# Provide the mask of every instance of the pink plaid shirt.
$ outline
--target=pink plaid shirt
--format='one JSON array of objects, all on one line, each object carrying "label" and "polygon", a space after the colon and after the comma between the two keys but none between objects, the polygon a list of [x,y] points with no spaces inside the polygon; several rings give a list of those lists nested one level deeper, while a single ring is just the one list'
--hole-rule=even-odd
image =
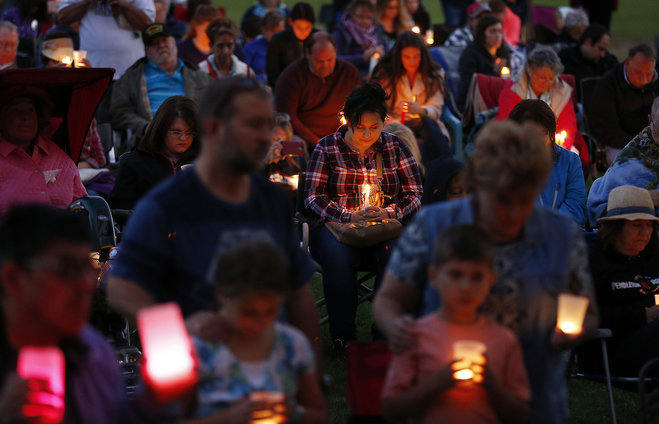
[{"label": "pink plaid shirt", "polygon": [[52,141],[47,141],[40,137],[31,157],[24,150],[0,137],[0,216],[5,215],[11,206],[20,203],[45,203],[64,208],[74,200],[87,194],[82,182],[77,168],[72,159]]}]

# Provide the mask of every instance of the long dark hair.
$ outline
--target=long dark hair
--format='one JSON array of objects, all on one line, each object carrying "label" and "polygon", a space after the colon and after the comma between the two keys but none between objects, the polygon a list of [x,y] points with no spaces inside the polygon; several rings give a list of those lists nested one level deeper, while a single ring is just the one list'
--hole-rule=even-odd
[{"label": "long dark hair", "polygon": [[191,131],[197,132],[189,149],[180,156],[182,160],[191,159],[197,155],[199,148],[199,137],[197,129],[197,107],[195,102],[191,98],[184,96],[172,96],[164,101],[158,109],[152,121],[148,126],[140,144],[141,148],[153,153],[163,153],[165,150],[165,142],[169,130],[176,118],[182,118],[191,129]]},{"label": "long dark hair", "polygon": [[406,71],[403,66],[401,58],[403,49],[409,47],[415,47],[419,49],[421,56],[418,72],[420,73],[425,87],[427,99],[439,91],[443,92],[444,79],[443,79],[440,66],[433,60],[424,39],[419,35],[411,31],[404,31],[398,38],[392,49],[385,55],[373,72],[373,79],[379,82],[387,92],[391,93],[391,104],[396,104],[396,92],[395,88],[397,81],[405,75]]}]

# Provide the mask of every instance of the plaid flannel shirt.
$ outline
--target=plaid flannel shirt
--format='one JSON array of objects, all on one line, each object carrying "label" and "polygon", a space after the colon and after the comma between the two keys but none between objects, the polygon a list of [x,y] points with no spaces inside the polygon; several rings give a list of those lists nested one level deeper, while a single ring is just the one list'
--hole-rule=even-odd
[{"label": "plaid flannel shirt", "polygon": [[383,132],[378,139],[366,153],[363,161],[359,152],[345,144],[342,132],[337,132],[320,140],[313,152],[307,167],[304,206],[318,216],[321,222],[331,221],[350,222],[352,212],[358,210],[361,205],[361,187],[363,183],[377,184],[376,152],[382,152],[382,174],[381,189],[385,199],[384,207],[391,218],[402,220],[409,217],[420,208],[423,189],[419,168],[412,154],[405,144],[395,135]]},{"label": "plaid flannel shirt", "polygon": [[84,142],[80,156],[78,161],[86,161],[93,168],[98,169],[104,167],[106,163],[105,151],[98,130],[96,119],[94,118],[91,122],[86,136]]}]

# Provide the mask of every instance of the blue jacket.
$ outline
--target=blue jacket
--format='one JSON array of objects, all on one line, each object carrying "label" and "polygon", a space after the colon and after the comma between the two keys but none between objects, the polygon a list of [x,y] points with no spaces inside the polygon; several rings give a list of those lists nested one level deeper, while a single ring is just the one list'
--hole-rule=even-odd
[{"label": "blue jacket", "polygon": [[583,226],[586,220],[586,203],[587,195],[581,162],[578,155],[554,144],[555,159],[547,186],[541,192],[537,203],[548,208],[555,209],[573,218],[578,225]]}]

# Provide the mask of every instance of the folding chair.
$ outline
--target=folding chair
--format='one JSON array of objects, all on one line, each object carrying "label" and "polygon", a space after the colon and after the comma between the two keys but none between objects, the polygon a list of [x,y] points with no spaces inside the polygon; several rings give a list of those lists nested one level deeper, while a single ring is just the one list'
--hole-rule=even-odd
[{"label": "folding chair", "polygon": [[[311,225],[317,225],[309,216],[304,204],[304,189],[306,178],[306,173],[300,173],[298,177],[298,188],[296,194],[296,210],[294,219],[299,224],[301,243],[301,247],[309,253],[309,238]],[[376,292],[365,284],[375,276],[375,271],[368,269],[362,269],[363,275],[357,278],[358,294],[358,305],[373,298]],[[321,298],[316,301],[316,307],[319,308],[326,304],[325,298]],[[328,322],[329,317],[326,315],[321,317],[320,324]],[[322,274],[322,271],[319,266],[318,272]]]},{"label": "folding chair", "polygon": [[639,409],[641,413],[643,424],[650,423],[659,423],[659,389],[656,389],[656,383],[655,386],[655,391],[649,392],[647,385],[647,377],[651,370],[655,370],[659,365],[659,358],[654,358],[645,363],[639,372],[638,381],[639,405]]},{"label": "folding chair", "polygon": [[598,143],[596,139],[593,135],[589,126],[588,119],[590,108],[590,104],[594,90],[600,78],[601,77],[589,77],[581,80],[579,89],[580,91],[580,97],[583,110],[583,125],[582,132],[586,140],[591,144],[593,148],[591,157],[592,158],[594,177],[600,172],[605,172],[609,165],[606,158],[606,153],[604,147]]}]

